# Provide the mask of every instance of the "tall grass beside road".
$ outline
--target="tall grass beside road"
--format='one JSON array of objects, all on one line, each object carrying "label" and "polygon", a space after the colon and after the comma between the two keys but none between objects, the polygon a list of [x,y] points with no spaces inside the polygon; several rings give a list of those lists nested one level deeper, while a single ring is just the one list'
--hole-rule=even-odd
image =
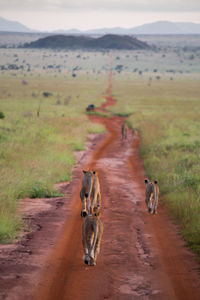
[{"label": "tall grass beside road", "polygon": [[163,80],[159,82],[153,82],[150,87],[145,81],[133,80],[124,78],[121,81],[116,78],[114,85],[114,89],[118,100],[115,107],[111,108],[114,113],[118,112],[122,113],[127,111],[127,107],[133,113],[127,119],[129,126],[138,130],[141,138],[140,147],[140,155],[143,160],[146,174],[152,180],[158,180],[161,193],[161,202],[165,204],[176,222],[180,225],[180,230],[182,235],[189,245],[196,253],[200,254],[200,171],[200,94],[199,75],[195,75],[191,76],[181,76],[173,82],[169,80]]},{"label": "tall grass beside road", "polygon": [[101,95],[104,90],[103,81],[94,81],[91,77],[88,81],[83,78],[78,80],[69,77],[68,79],[61,76],[56,79],[52,76],[40,78],[26,78],[26,84],[22,83],[24,79],[19,76],[14,77],[8,76],[1,76],[0,97],[0,109],[4,114],[6,118],[0,120],[0,230],[0,241],[7,242],[14,239],[18,230],[21,225],[21,221],[16,217],[16,210],[19,199],[27,197],[35,198],[40,197],[53,197],[59,195],[58,191],[54,191],[53,183],[70,180],[72,167],[75,163],[74,151],[83,150],[88,133],[98,133],[104,130],[102,126],[90,123],[84,109],[91,102],[98,106],[104,100]]}]

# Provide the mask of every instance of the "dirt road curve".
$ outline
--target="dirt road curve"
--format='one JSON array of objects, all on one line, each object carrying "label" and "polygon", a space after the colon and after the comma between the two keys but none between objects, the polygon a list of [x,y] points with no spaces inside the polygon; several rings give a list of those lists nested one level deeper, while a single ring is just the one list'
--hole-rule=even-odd
[{"label": "dirt road curve", "polygon": [[[108,119],[94,116],[90,118],[95,122],[99,122],[105,125],[107,133],[104,139],[93,154],[90,161],[83,167],[97,169],[99,172],[102,195],[102,218],[104,225],[104,231],[100,254],[98,258],[96,267],[88,267],[82,262],[83,251],[81,243],[81,233],[80,202],[79,193],[81,179],[71,198],[74,206],[71,218],[66,222],[56,247],[49,260],[48,266],[43,275],[34,299],[39,300],[66,300],[127,299],[186,299],[190,300],[200,299],[200,281],[197,272],[198,267],[194,262],[194,258],[185,248],[177,233],[175,226],[169,220],[161,206],[158,215],[152,216],[145,212],[144,199],[144,176],[142,166],[138,156],[139,137],[135,137],[133,141],[130,132],[127,141],[122,142],[120,136],[121,118],[115,117]],[[109,88],[107,92],[107,106],[114,103]],[[106,109],[105,103],[102,109]]]}]

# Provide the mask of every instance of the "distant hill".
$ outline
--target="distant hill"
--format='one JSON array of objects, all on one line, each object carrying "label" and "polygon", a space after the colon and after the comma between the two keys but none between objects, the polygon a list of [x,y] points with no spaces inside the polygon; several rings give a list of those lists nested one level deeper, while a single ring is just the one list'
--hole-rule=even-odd
[{"label": "distant hill", "polygon": [[157,21],[159,22],[149,23],[140,26],[129,28],[114,27],[112,28],[105,28],[93,29],[84,31],[84,32],[76,29],[64,30],[60,30],[55,32],[57,33],[68,34],[75,34],[81,35],[79,34],[96,35],[114,34],[119,35],[130,35],[143,34],[147,35],[148,34],[153,35],[157,34],[161,35],[165,34],[169,35],[170,34],[200,34],[200,24],[191,23],[187,22],[177,22],[161,21]]},{"label": "distant hill", "polygon": [[56,30],[51,33],[57,34],[61,34],[76,35],[80,35],[83,33],[79,30],[74,28],[66,30],[60,29]]},{"label": "distant hill", "polygon": [[165,34],[200,34],[200,24],[191,23],[187,22],[177,22],[161,21],[157,21],[159,22],[149,23],[139,26],[127,29],[119,27],[111,28],[103,28],[91,30],[86,31],[85,33],[90,34],[115,34],[126,35],[145,34],[149,34],[153,35],[158,34],[162,35]]},{"label": "distant hill", "polygon": [[85,45],[92,39],[89,37],[81,36],[77,36],[55,35],[49,35],[51,36],[44,37],[30,43],[26,43],[24,44],[24,48],[53,48],[51,49],[58,48],[85,48]]},{"label": "distant hill", "polygon": [[101,35],[112,34],[121,35],[125,35],[129,34],[129,29],[118,27],[115,27],[111,28],[105,28],[93,29],[85,31],[86,34]]},{"label": "distant hill", "polygon": [[[79,30],[75,28],[71,29],[60,29],[50,33],[56,34],[87,35],[95,35],[93,36],[111,34],[122,35],[149,34],[153,35],[157,34],[161,35],[166,34],[200,34],[200,24],[189,22],[178,22],[160,21],[157,22],[149,23],[140,26],[129,28],[123,28],[119,27],[107,28],[92,29],[84,31]],[[39,32],[29,28],[19,22],[7,20],[7,19],[0,17],[0,31],[15,32]]]},{"label": "distant hill", "polygon": [[36,41],[29,43],[24,44],[25,49],[26,48],[60,48],[77,49],[81,48],[90,49],[125,49],[129,50],[142,49],[146,49],[150,48],[148,44],[130,36],[125,36],[115,35],[109,34],[111,35],[105,35],[99,38],[94,38],[87,36],[76,36],[56,35],[50,36],[43,38],[41,38]]},{"label": "distant hill", "polygon": [[32,30],[25,26],[19,22],[15,21],[10,21],[1,17],[0,18],[0,31],[13,32],[32,32],[35,30]]},{"label": "distant hill", "polygon": [[128,30],[130,35],[131,34],[200,34],[200,24],[191,23],[187,22],[175,22],[163,21],[160,21],[156,22],[142,25],[137,27],[134,27]]}]

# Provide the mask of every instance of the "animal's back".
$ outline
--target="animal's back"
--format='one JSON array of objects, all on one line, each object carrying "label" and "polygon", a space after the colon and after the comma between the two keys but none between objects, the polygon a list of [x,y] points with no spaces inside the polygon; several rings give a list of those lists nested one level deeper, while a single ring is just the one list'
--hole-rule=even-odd
[{"label": "animal's back", "polygon": [[150,197],[154,190],[154,186],[152,182],[148,182],[146,186],[146,196]]}]

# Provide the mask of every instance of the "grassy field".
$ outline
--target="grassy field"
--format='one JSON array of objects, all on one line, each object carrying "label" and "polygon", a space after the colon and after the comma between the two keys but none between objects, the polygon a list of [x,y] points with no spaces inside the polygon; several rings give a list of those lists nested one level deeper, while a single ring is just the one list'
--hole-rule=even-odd
[{"label": "grassy field", "polygon": [[200,87],[200,75],[196,74],[184,74],[177,77],[174,81],[170,81],[167,77],[160,80],[154,80],[149,84],[148,77],[141,80],[129,77],[115,77],[113,88],[117,101],[116,105],[109,110],[114,113],[130,114],[127,120],[129,126],[138,130],[141,136],[140,155],[144,162],[144,166],[146,174],[150,179],[158,181],[161,192],[161,202],[166,206],[176,222],[180,225],[180,230],[184,238],[188,244],[196,253],[200,254],[200,189],[200,177],[199,173],[200,165]]},{"label": "grassy field", "polygon": [[105,130],[99,125],[90,124],[84,110],[90,102],[99,105],[104,100],[102,94],[104,91],[104,79],[96,81],[91,78],[80,77],[78,78],[60,76],[57,78],[51,75],[38,77],[26,75],[26,80],[21,75],[13,76],[8,73],[1,75],[0,100],[0,109],[4,114],[6,118],[0,120],[0,175],[1,179],[0,184],[0,241],[7,242],[15,238],[18,228],[22,225],[20,220],[16,216],[16,210],[19,199],[26,197],[49,197],[58,195],[58,192],[53,189],[53,184],[57,182],[66,181],[70,179],[73,164],[75,163],[74,150],[83,150],[85,141],[88,133],[97,133]]},{"label": "grassy field", "polygon": [[[0,187],[0,241],[8,241],[14,238],[22,222],[16,218],[16,209],[19,198],[57,195],[53,188],[53,183],[69,179],[74,160],[73,151],[83,149],[85,140],[88,132],[102,132],[102,127],[89,124],[84,108],[91,103],[98,105],[104,101],[103,97],[107,86],[107,72],[109,68],[108,52],[67,51],[10,49],[1,48],[0,53],[0,110],[5,114],[5,118],[0,120],[0,174],[1,178]],[[199,106],[200,88],[199,84],[200,74],[200,62],[199,37],[183,38],[142,37],[142,39],[157,46],[156,50],[142,51],[113,51],[113,96],[118,100],[115,106],[109,108],[111,114],[119,114],[127,116],[127,121],[130,127],[137,128],[141,136],[140,154],[144,161],[145,173],[152,179],[158,179],[161,192],[161,200],[168,208],[171,214],[180,226],[182,234],[188,243],[196,252],[200,254],[200,240],[199,236],[200,224],[199,218],[200,206],[199,150],[200,140],[199,136],[200,124]]]}]

